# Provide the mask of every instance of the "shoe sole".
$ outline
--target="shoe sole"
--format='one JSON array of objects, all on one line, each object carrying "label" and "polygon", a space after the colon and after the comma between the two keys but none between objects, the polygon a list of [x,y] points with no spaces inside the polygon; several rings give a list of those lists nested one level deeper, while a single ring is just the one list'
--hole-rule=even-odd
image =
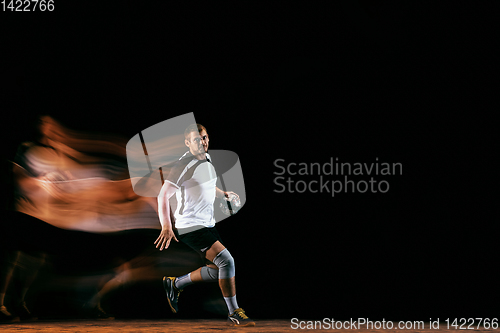
[{"label": "shoe sole", "polygon": [[168,294],[167,289],[167,280],[170,280],[166,278],[168,277],[164,277],[163,280],[163,284],[167,297],[168,302],[172,312],[175,314],[177,313],[177,312],[173,306],[172,307],[171,301]]}]

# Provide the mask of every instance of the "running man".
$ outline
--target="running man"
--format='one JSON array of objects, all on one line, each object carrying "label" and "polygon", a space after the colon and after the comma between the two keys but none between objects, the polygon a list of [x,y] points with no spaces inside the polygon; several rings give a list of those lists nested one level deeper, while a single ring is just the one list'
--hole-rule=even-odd
[{"label": "running man", "polygon": [[[158,211],[162,230],[155,243],[157,248],[161,251],[169,246],[172,239],[178,241],[177,237],[211,263],[181,277],[163,277],[163,283],[171,309],[174,313],[178,313],[178,298],[184,288],[194,283],[205,281],[218,281],[229,312],[228,319],[228,324],[236,326],[254,326],[255,322],[248,318],[242,308],[237,305],[236,296],[234,259],[222,243],[219,235],[216,229],[213,208],[215,197],[222,198],[236,193],[230,192],[225,192],[216,187],[217,176],[208,153],[209,138],[205,127],[199,124],[192,124],[184,131],[185,143],[189,150],[175,164],[164,183],[158,197]],[[180,235],[172,226],[171,215],[169,200],[175,193],[178,204],[174,214],[176,229],[187,228],[197,229]]]}]

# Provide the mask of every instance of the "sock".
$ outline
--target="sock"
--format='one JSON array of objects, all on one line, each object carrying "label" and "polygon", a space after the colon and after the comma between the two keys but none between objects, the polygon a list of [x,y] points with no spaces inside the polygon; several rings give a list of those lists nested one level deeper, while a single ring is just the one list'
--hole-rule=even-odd
[{"label": "sock", "polygon": [[177,277],[174,283],[174,286],[178,289],[184,289],[185,287],[190,285],[193,284],[193,283],[190,276],[191,274],[190,272],[189,274],[179,277]]},{"label": "sock", "polygon": [[239,308],[236,299],[236,295],[235,295],[231,297],[224,297],[224,299],[227,305],[229,312],[229,314],[232,314],[235,310]]}]

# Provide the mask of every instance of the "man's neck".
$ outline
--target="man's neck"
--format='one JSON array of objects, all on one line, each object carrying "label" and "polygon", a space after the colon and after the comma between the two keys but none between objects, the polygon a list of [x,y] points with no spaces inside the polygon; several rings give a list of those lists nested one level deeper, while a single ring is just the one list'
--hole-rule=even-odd
[{"label": "man's neck", "polygon": [[196,159],[201,160],[205,160],[206,158],[206,153],[196,154],[192,154],[192,151],[191,153]]}]

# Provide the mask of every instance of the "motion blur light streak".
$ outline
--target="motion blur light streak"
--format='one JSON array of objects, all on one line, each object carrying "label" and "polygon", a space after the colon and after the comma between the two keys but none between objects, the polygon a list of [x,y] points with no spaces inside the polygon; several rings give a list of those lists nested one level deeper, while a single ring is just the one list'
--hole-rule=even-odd
[{"label": "motion blur light streak", "polygon": [[60,228],[93,232],[106,232],[142,228],[159,229],[155,200],[136,195],[133,191],[130,179],[122,177],[128,172],[124,162],[125,140],[115,136],[73,131],[66,128],[50,117],[43,117],[40,126],[41,138],[39,143],[29,143],[23,145],[18,157],[18,162],[13,165],[16,179],[18,199],[16,203],[16,210],[35,217]]}]

